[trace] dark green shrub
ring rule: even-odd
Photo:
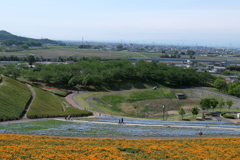
[[[235,119],[234,115],[226,114],[223,115],[224,118]]]

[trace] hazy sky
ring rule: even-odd
[[[0,30],[5,30],[17,35],[35,38],[43,38],[67,40],[81,40],[83,36],[85,40],[108,41],[121,41],[121,39],[126,42],[141,42],[173,44],[186,44],[211,45],[223,45],[227,46],[231,45],[240,46],[240,0],[37,0],[1,0],[0,5],[1,22],[0,23]]]

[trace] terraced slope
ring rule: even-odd
[[[3,81],[4,82],[0,83],[0,121],[4,121],[8,120],[17,119],[21,118],[29,101],[31,98],[31,93],[28,87],[25,85],[13,79],[7,77],[3,77]]]
[[[41,89],[33,87],[36,93],[36,96],[32,105],[27,115],[28,118],[37,118],[58,117],[62,117],[66,115],[77,116],[84,116],[91,115],[92,113],[88,111],[82,110],[80,110],[69,105],[67,105],[67,103],[60,99],[61,98],[57,96]]]

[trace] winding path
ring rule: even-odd
[[[74,99],[74,97],[78,94],[84,93],[85,92],[81,92],[79,93],[73,93],[66,96],[65,98],[68,102],[69,103],[74,107],[79,108],[77,109],[85,110],[86,108],[77,103]]]
[[[32,103],[33,103],[36,96],[36,92],[34,90],[31,85],[27,84],[26,84],[29,88],[31,92],[32,96],[31,97],[31,101],[27,107],[27,108],[23,117],[22,118],[26,119],[27,118],[27,114],[31,107]]]

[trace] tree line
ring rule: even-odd
[[[2,44],[7,46],[18,45],[24,45],[24,44],[30,47],[31,46],[42,46],[42,43],[41,42],[29,41],[23,41],[11,39],[7,40],[4,40],[2,43]]]
[[[235,82],[231,83],[228,84],[224,78],[220,77],[218,77],[214,82],[214,87],[220,91],[234,96],[240,97],[240,86],[239,82]]]
[[[121,84],[127,82],[152,82],[165,85],[169,85],[177,87],[193,86],[206,85],[209,83],[213,83],[215,79],[215,76],[213,76],[209,73],[197,73],[195,69],[185,69],[175,66],[168,66],[164,63],[150,62],[146,62],[142,60],[137,63],[134,66],[131,61],[124,59],[125,60],[116,61],[112,60],[108,61],[103,61],[93,58],[85,60],[79,61],[73,64],[65,65],[67,64],[52,65],[54,64],[45,65],[36,63],[34,68],[28,68],[27,64],[22,64],[17,66],[13,65],[9,65],[4,68],[0,68],[0,72],[8,76],[11,76],[15,78],[22,76],[26,78],[31,81],[41,81],[54,83],[58,85],[69,86],[83,85],[84,86],[93,86],[99,89],[103,87],[111,87],[112,85]]]

